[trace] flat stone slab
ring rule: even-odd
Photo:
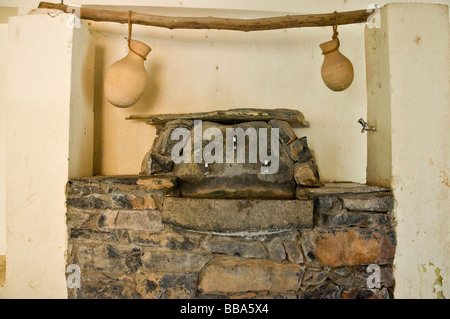
[[[324,183],[321,187],[315,188],[304,188],[304,191],[308,194],[312,196],[330,195],[339,194],[359,194],[364,193],[383,192],[387,192],[391,190],[383,187],[364,184],[349,182],[336,182],[334,183]]]
[[[110,193],[112,189],[117,189],[123,191],[132,191],[141,190],[145,191],[160,190],[172,190],[178,187],[176,177],[169,175],[148,176],[146,175],[116,175],[112,176],[96,176],[70,179],[66,186],[66,191],[67,195],[74,195],[78,196],[80,195],[101,194]]]
[[[198,120],[211,121],[221,123],[237,123],[251,121],[268,121],[273,119],[285,121],[294,127],[309,127],[309,122],[306,121],[302,113],[297,110],[278,108],[280,109],[268,109],[246,108],[237,108],[239,109],[221,110],[207,112],[193,113],[171,114],[136,115],[132,115],[127,118],[127,120],[145,120],[147,124],[154,125],[161,125],[173,120]]]
[[[162,218],[164,222],[182,228],[200,232],[233,235],[261,235],[286,231],[290,231],[305,228],[311,228],[313,225],[313,200],[261,200],[239,199],[213,199],[183,198],[167,197],[164,202]]]

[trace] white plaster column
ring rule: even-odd
[[[7,136],[6,185],[7,253],[6,286],[0,289],[0,298],[67,298],[65,271],[65,256],[67,240],[65,217],[65,186],[69,177],[92,175],[93,121],[93,68],[94,52],[87,26],[83,23],[77,28],[71,28],[68,19],[74,16],[67,14],[50,15],[44,14],[15,16],[10,18],[9,29]]]
[[[450,131],[449,112],[449,78],[450,70],[448,5],[404,3],[386,5],[381,10],[381,28],[375,29],[365,28],[367,74],[368,124],[377,126],[377,132],[368,132],[368,155],[367,178],[368,183],[392,187],[396,201],[394,212],[397,223],[397,247],[395,261],[395,298],[438,298],[450,296],[449,273],[450,248],[449,243],[449,152]]]

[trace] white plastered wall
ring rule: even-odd
[[[6,195],[6,182],[5,178],[6,170],[6,116],[7,106],[6,102],[7,88],[7,71],[8,65],[7,61],[8,43],[8,22],[9,16],[17,15],[18,10],[14,7],[0,7],[0,255],[6,255],[6,215],[5,211]]]
[[[367,179],[371,183],[392,187],[396,202],[394,213],[397,220],[397,247],[395,259],[395,297],[400,298],[448,298],[450,293],[448,260],[450,260],[449,223],[449,138],[450,120],[449,80],[450,70],[449,25],[448,6],[432,4],[390,4],[381,10],[381,29],[366,29],[368,104],[368,121],[377,127],[379,131],[369,133]]]
[[[67,247],[67,233],[65,221],[65,185],[70,177],[90,176],[92,172],[93,124],[93,47],[90,43],[90,35],[84,23],[78,28],[69,28],[66,20],[74,15],[64,14],[58,16],[42,15],[27,15],[11,17],[9,25],[7,94],[8,108],[6,116],[7,124],[6,189],[7,263],[5,287],[0,288],[0,298],[67,298],[65,276],[65,254]]]

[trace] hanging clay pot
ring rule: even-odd
[[[104,91],[106,99],[112,104],[117,107],[125,108],[135,104],[144,92],[148,84],[147,73],[144,66],[145,57],[150,53],[151,49],[148,45],[136,40],[130,40],[130,47],[132,48],[124,58],[112,64],[106,73],[104,83]]]
[[[320,47],[324,56],[324,61],[321,68],[321,75],[323,80],[327,87],[334,91],[342,91],[348,88],[351,84],[353,80],[354,74],[352,62],[339,52],[339,39],[336,37],[329,41],[320,44]]]

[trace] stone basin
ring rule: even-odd
[[[295,183],[293,173],[294,163],[284,147],[279,147],[279,155],[276,160],[278,163],[278,170],[271,174],[268,173],[264,174],[264,166],[258,158],[257,163],[249,163],[249,144],[247,139],[245,146],[245,163],[237,163],[234,156],[235,162],[231,163],[226,163],[225,157],[227,152],[226,147],[227,141],[226,128],[241,128],[246,131],[249,128],[255,128],[257,132],[261,127],[270,131],[271,126],[267,122],[257,121],[231,125],[223,125],[211,122],[202,122],[202,129],[204,131],[211,127],[218,128],[223,134],[224,139],[223,144],[223,150],[224,158],[223,163],[211,163],[206,167],[205,162],[199,163],[194,163],[195,152],[192,152],[191,163],[186,163],[174,164],[173,171],[174,175],[178,178],[180,189],[183,197],[216,198],[266,198],[291,199],[295,197]],[[268,155],[270,153],[271,143],[269,138],[267,148]],[[208,141],[203,141],[203,149],[210,142]],[[192,137],[194,133],[192,127],[191,132]]]
[[[306,137],[298,138],[292,127],[307,127],[307,123],[300,111],[284,109],[267,110],[251,109],[235,109],[235,110],[177,115],[157,115],[146,118],[146,123],[157,126],[157,136],[152,147],[143,160],[141,174],[150,175],[170,173],[177,178],[182,197],[208,198],[295,199],[296,186],[319,186],[320,184],[316,165],[307,144]]]

